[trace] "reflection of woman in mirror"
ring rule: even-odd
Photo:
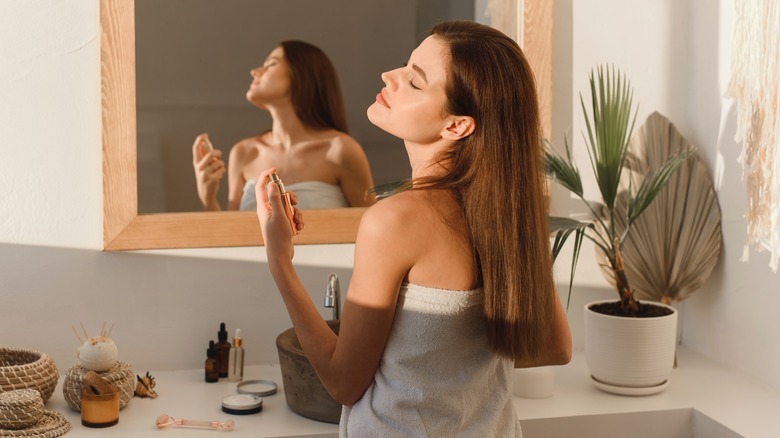
[[[471,22],[441,23],[412,53],[406,65],[381,75],[385,86],[367,112],[372,123],[403,140],[412,168],[412,186],[369,207],[361,219],[355,246],[354,266],[337,336],[329,329],[298,277],[292,262],[291,228],[283,212],[278,189],[267,183],[269,171],[264,171],[256,188],[259,200],[258,213],[269,266],[303,348],[328,392],[344,406],[340,424],[341,436],[522,436],[512,401],[512,367],[566,364],[571,358],[571,336],[566,316],[553,282],[540,122],[533,73],[517,43],[497,30]]]
[[[346,116],[338,79],[335,69],[326,54],[316,46],[300,41],[284,41],[273,50],[263,64],[251,71],[252,81],[246,95],[247,100],[259,108],[268,111],[272,118],[272,128],[257,136],[241,140],[231,148],[227,169],[228,187],[228,210],[256,210],[255,186],[260,171],[274,166],[283,178],[287,189],[295,193],[299,208],[338,208],[371,205],[375,199],[366,193],[373,183],[368,162],[362,147],[347,133]],[[193,143],[193,160],[199,197],[205,210],[221,210],[216,194],[226,171],[221,151],[207,149],[207,134],[200,134]]]

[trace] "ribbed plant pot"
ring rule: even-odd
[[[666,386],[673,366],[675,357],[678,313],[673,307],[654,302],[640,302],[644,305],[654,305],[668,308],[673,312],[666,316],[642,318],[635,318],[606,315],[591,310],[591,306],[616,300],[589,302],[585,307],[584,325],[585,329],[585,346],[586,360],[595,386],[605,391],[625,395],[648,395],[662,391]]]

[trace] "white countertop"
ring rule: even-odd
[[[224,436],[231,438],[299,437],[326,438],[338,437],[338,425],[308,419],[295,413],[287,406],[282,385],[281,372],[278,365],[246,366],[244,380],[259,379],[272,380],[279,385],[277,393],[263,398],[263,408],[260,413],[248,415],[229,415],[221,411],[221,401],[224,396],[237,393],[236,388],[237,382],[228,382],[225,377],[214,383],[205,383],[203,370],[189,370],[158,372],[149,372],[155,379],[158,398],[154,399],[134,397],[120,412],[118,425],[107,428],[88,428],[81,425],[80,414],[69,407],[62,394],[62,378],[52,397],[46,405],[46,409],[62,412],[71,423],[71,430],[63,436],[68,438],[95,437],[139,438],[143,437],[190,438]],[[222,421],[231,420],[235,421],[235,429],[231,432],[197,428],[171,426],[161,429],[156,428],[155,421],[160,414],[167,414],[173,417],[195,420]],[[147,370],[133,370],[137,374],[144,374]]]
[[[589,380],[584,354],[578,351],[569,365],[555,368],[555,395],[546,399],[531,399],[515,398],[514,404],[521,420],[615,413],[654,411],[684,408],[694,408],[741,435],[752,438],[780,436],[780,393],[743,374],[726,369],[681,346],[678,352],[678,367],[673,370],[668,388],[658,394],[638,397],[613,395],[598,390]],[[70,409],[64,400],[61,384],[45,407],[64,413],[71,424],[71,431],[64,435],[69,438],[88,437],[165,437],[170,438],[227,435],[234,438],[249,437],[255,438],[307,436],[321,438],[337,436],[337,425],[310,420],[293,413],[286,404],[278,365],[246,367],[245,379],[269,379],[279,383],[279,390],[275,395],[264,397],[263,412],[245,416],[228,415],[221,411],[221,397],[235,393],[235,384],[222,379],[218,383],[205,384],[202,370],[190,370],[152,373],[157,382],[158,399],[133,399],[120,413],[119,424],[105,429],[90,429],[81,425],[79,413]],[[155,428],[155,418],[164,413],[179,418],[223,421],[231,419],[235,422],[235,431],[229,432],[170,426],[164,429]]]

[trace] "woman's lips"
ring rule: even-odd
[[[383,93],[384,89],[379,93],[377,94],[376,98],[376,102],[385,107],[390,108],[390,106],[385,98]]]

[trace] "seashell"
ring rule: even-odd
[[[98,372],[108,371],[117,364],[118,356],[118,350],[113,340],[105,336],[96,336],[90,338],[82,344],[77,353],[79,359],[81,363],[86,369]]]
[[[142,398],[157,398],[158,394],[153,389],[156,385],[155,381],[148,371],[144,377],[137,375],[137,382],[135,392],[135,396]]]

